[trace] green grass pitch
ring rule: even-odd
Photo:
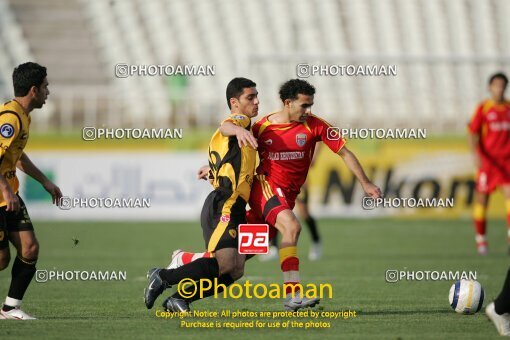
[[[372,338],[395,339],[443,339],[497,338],[496,330],[482,312],[472,316],[459,315],[453,312],[448,303],[448,293],[452,282],[408,281],[393,283],[385,283],[385,271],[389,269],[408,270],[475,270],[486,292],[484,306],[499,293],[508,267],[508,256],[506,252],[506,229],[504,221],[489,221],[489,254],[483,258],[475,254],[471,221],[423,221],[379,219],[375,220],[320,220],[319,226],[324,240],[324,258],[319,262],[309,262],[307,256],[309,237],[306,229],[302,232],[299,250],[301,262],[301,278],[304,283],[329,283],[333,285],[333,300],[325,299],[320,303],[324,311],[345,310],[357,310],[357,318],[332,321],[330,329],[181,329],[179,321],[156,318],[155,313],[164,298],[159,298],[153,310],[147,310],[143,303],[142,292],[146,283],[145,274],[149,267],[167,265],[172,250],[178,247],[197,251],[203,248],[201,229],[197,223],[95,222],[71,223],[35,223],[41,249],[38,269],[77,270],[126,270],[127,281],[98,282],[88,281],[52,281],[45,283],[32,283],[24,300],[24,309],[40,319],[34,322],[0,321],[0,337],[49,339],[94,338],[130,339],[153,338],[191,339],[209,337],[260,339],[361,339]],[[192,305],[195,310],[220,310],[277,311],[283,308],[281,300],[218,299],[210,298]],[[282,283],[278,262],[260,262],[254,258],[247,265],[245,277],[253,283]],[[0,273],[0,293],[3,298],[7,292],[10,276],[10,268]],[[80,242],[75,246],[73,238]]]

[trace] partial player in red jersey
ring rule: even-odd
[[[474,212],[474,219],[477,249],[479,254],[486,254],[487,250],[486,229],[486,214],[489,196],[499,185],[502,189],[506,200],[507,228],[507,238],[510,254],[510,102],[505,100],[504,93],[508,84],[508,79],[504,73],[498,73],[491,76],[489,80],[489,90],[491,94],[491,98],[484,101],[478,106],[468,126],[469,134],[469,140],[473,153],[477,170]]]

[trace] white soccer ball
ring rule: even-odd
[[[483,288],[479,282],[472,280],[466,280],[462,279],[453,284],[450,289],[449,295],[449,299],[450,305],[457,313],[464,314],[474,314],[478,312],[481,308],[483,303],[484,297],[484,292]]]

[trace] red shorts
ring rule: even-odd
[[[291,197],[287,197],[282,189],[275,185],[264,176],[262,175],[257,175],[254,179],[250,195],[249,203],[251,210],[247,214],[247,223],[266,223],[270,225],[270,236],[274,231],[277,215],[282,211],[287,209],[292,210],[295,205],[296,194]]]
[[[477,174],[476,179],[476,190],[482,193],[490,193],[494,191],[498,186],[505,185],[510,185],[510,158],[501,158],[494,160],[489,161],[485,159],[482,159],[482,165]]]

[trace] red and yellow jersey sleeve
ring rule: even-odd
[[[259,138],[262,133],[270,123],[268,120],[268,116],[266,116],[256,122],[254,124],[252,128],[252,132],[255,138]]]
[[[334,153],[338,153],[342,149],[346,143],[346,139],[341,136],[340,130],[338,127],[334,127],[330,124],[324,120],[314,115],[312,115],[307,121],[307,123],[315,137],[317,141],[321,141],[329,147]]]

